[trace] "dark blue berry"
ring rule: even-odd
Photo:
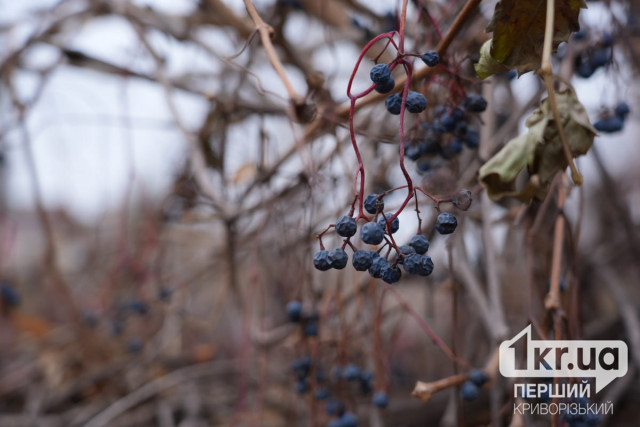
[[[304,332],[305,336],[310,337],[314,337],[318,336],[318,325],[317,321],[310,321],[305,324]]]
[[[424,52],[421,57],[422,61],[428,66],[431,67],[436,66],[439,62],[439,55],[437,51],[433,50],[429,50],[425,52]]]
[[[617,116],[612,116],[607,118],[602,119],[594,123],[595,129],[604,133],[613,133],[618,132],[622,130],[624,126],[624,120]]]
[[[416,160],[421,156],[422,152],[421,148],[419,144],[413,144],[405,147],[405,150],[404,155],[411,160],[415,161]]]
[[[417,274],[421,276],[428,276],[432,273],[434,268],[434,264],[431,258],[427,255],[422,255],[419,262],[418,266],[418,270]]]
[[[290,322],[299,322],[302,317],[302,305],[300,301],[293,300],[288,303],[286,308],[288,317]]]
[[[421,254],[425,254],[428,250],[430,245],[428,240],[425,236],[420,234],[421,235],[416,235],[411,238],[409,245],[414,249],[416,253]]]
[[[297,376],[298,379],[303,379],[307,377],[310,371],[311,367],[311,360],[310,356],[304,356],[294,360],[291,365],[292,369]]]
[[[343,237],[350,237],[356,234],[357,230],[357,225],[355,219],[349,216],[343,216],[336,222],[335,227],[337,234]]]
[[[410,255],[408,254],[416,253],[416,251],[414,247],[410,245],[403,245],[398,248],[401,254],[405,256]]]
[[[442,148],[441,156],[445,159],[451,159],[455,157],[463,151],[463,147],[462,142],[456,138],[452,140]]]
[[[478,397],[480,393],[479,389],[473,382],[469,381],[468,381],[463,384],[461,392],[461,395],[464,401],[472,401],[478,398]]]
[[[375,394],[372,401],[374,405],[375,406],[381,409],[383,409],[387,407],[389,403],[389,398],[387,393],[383,391],[379,391],[375,393]]]
[[[460,121],[461,121],[465,118],[465,114],[463,110],[459,108],[455,108],[454,107],[450,113],[450,115],[456,123],[458,125]]]
[[[351,381],[355,381],[360,379],[361,370],[354,364],[349,364],[344,368],[343,373],[343,375],[346,380]]]
[[[325,400],[329,398],[330,394],[329,390],[325,387],[320,387],[322,388],[318,388],[315,393],[315,399],[318,400]]]
[[[462,141],[468,148],[472,149],[476,149],[479,145],[480,140],[479,133],[474,129],[468,129]]]
[[[302,394],[306,393],[309,389],[309,385],[307,381],[303,379],[299,379],[296,383],[296,390],[298,394]]]
[[[329,252],[328,257],[332,268],[337,269],[341,269],[345,268],[348,262],[348,256],[346,252],[341,248],[336,248]]]
[[[444,235],[453,233],[457,226],[457,221],[456,217],[452,214],[447,212],[444,212],[438,215],[435,227],[437,232]]]
[[[394,115],[399,115],[401,112],[402,101],[402,97],[398,94],[394,94],[387,97],[385,101],[385,106],[388,112]]]
[[[331,269],[331,263],[329,259],[329,252],[325,250],[320,250],[315,254],[313,262],[315,268],[321,271],[325,271]]]
[[[353,414],[349,412],[345,412],[341,417],[340,419],[341,427],[357,427],[358,423],[358,421],[357,417]]]
[[[443,133],[452,132],[455,128],[457,122],[453,116],[446,114],[448,115],[443,115],[440,120],[440,123],[445,132],[441,132]]]
[[[371,276],[375,278],[381,278],[384,270],[389,267],[389,263],[387,259],[382,257],[378,257],[374,259],[374,260],[371,266],[368,271]]]
[[[356,271],[365,271],[370,268],[373,262],[374,258],[374,251],[366,250],[358,250],[353,253],[352,259],[352,264]]]
[[[0,298],[5,305],[9,307],[14,307],[20,304],[21,299],[20,295],[14,286],[7,281],[2,281],[0,284]]]
[[[400,280],[401,276],[401,272],[399,268],[397,267],[393,267],[389,266],[383,270],[382,273],[382,277],[383,281],[389,284],[393,284],[398,282]]]
[[[439,154],[441,150],[441,146],[437,141],[433,140],[426,140],[421,146],[422,153],[426,155],[435,155]]]
[[[613,43],[613,38],[611,34],[607,32],[604,32],[602,36],[602,45],[605,47],[611,47]]]
[[[421,266],[421,255],[415,253],[409,255],[405,257],[403,264],[404,269],[406,273],[411,274],[418,274]]]
[[[368,244],[375,245],[379,244],[383,241],[384,237],[384,230],[378,223],[374,222],[370,222],[363,225],[361,229],[361,237],[362,241]]]
[[[577,66],[575,67],[575,71],[577,75],[583,78],[588,78],[592,76],[596,70],[596,68],[592,66],[592,64],[588,62],[579,62]]]
[[[363,380],[361,377],[360,382],[360,390],[363,396],[364,395],[369,395],[373,390],[373,388],[370,380]]]
[[[591,56],[589,61],[591,65],[594,69],[604,66],[609,62],[610,55],[608,50],[604,50],[598,49],[593,52]]]
[[[378,210],[382,211],[384,208],[384,202],[382,199],[378,199],[378,194],[372,193],[365,198],[364,205],[365,210],[370,214],[376,214]]]
[[[378,220],[378,224],[384,231],[386,234],[388,231],[386,218],[390,218],[394,215],[389,213],[384,216],[386,217],[382,217]],[[399,229],[399,218],[397,217],[391,221],[391,234],[396,233]]]
[[[388,65],[384,64],[379,64],[371,68],[370,74],[370,78],[373,83],[379,84],[384,82],[388,80],[391,76],[391,71]]]
[[[485,111],[487,107],[487,102],[482,96],[475,94],[471,94],[466,97],[465,104],[467,111],[477,113]]]
[[[573,34],[573,39],[578,40],[582,40],[586,38],[586,32],[582,29],[581,29]]]
[[[624,102],[620,102],[615,108],[615,112],[616,116],[617,116],[624,120],[630,112],[630,108],[628,104]]]
[[[431,168],[431,164],[428,160],[424,159],[417,162],[416,166],[419,173],[424,174],[430,172]]]
[[[488,381],[488,379],[486,375],[483,371],[478,369],[475,369],[471,371],[469,376],[469,380],[476,385],[476,386],[481,387]]]
[[[427,101],[423,94],[415,91],[410,91],[407,96],[406,102],[406,106],[407,110],[411,113],[418,114],[425,110],[427,105]]]
[[[390,78],[384,81],[377,84],[376,83],[375,91],[383,94],[388,93],[394,89],[395,85],[395,81],[393,77],[390,77]]]

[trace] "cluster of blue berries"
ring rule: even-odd
[[[391,261],[380,255],[379,251],[363,249],[354,250],[351,263],[356,271],[368,271],[372,277],[381,279],[390,284],[398,282],[402,275],[399,266],[402,265],[406,273],[423,276],[428,276],[433,272],[434,264],[430,256],[425,255],[429,248],[429,240],[423,235],[419,234],[412,237],[408,245],[400,246],[396,252],[396,258]],[[392,215],[387,213],[380,216],[378,220],[371,221],[363,224],[360,230],[360,237],[363,242],[370,245],[378,245],[399,230],[400,224],[398,217],[392,219]],[[340,247],[329,251],[322,249],[315,254],[313,261],[315,268],[322,271],[330,269],[344,269],[348,262],[348,256],[345,250]],[[438,215],[435,227],[437,232],[444,235],[453,233],[457,226],[457,219],[452,213],[444,212]],[[349,239],[357,233],[357,224],[354,218],[349,216],[342,216],[335,224],[335,228],[338,235]],[[369,194],[364,201],[364,207],[367,212],[379,216],[384,208],[384,202],[381,195],[375,194]],[[464,190],[468,195],[470,203],[470,192]]]
[[[597,121],[594,124],[595,129],[601,132],[606,133],[613,133],[621,131],[623,129],[626,118],[630,114],[630,109],[627,103],[621,101],[614,109],[613,114],[610,113],[602,117]]]
[[[464,401],[472,401],[477,399],[480,393],[480,388],[489,380],[483,370],[475,369],[470,372],[469,380],[463,383],[461,390],[461,395]]]
[[[583,78],[589,78],[600,68],[605,66],[610,61],[612,54],[613,37],[608,33],[604,33],[600,41],[593,47],[584,51],[582,54],[576,57],[574,65],[576,74]],[[585,31],[579,31],[572,36],[576,40],[584,40],[587,35]]]

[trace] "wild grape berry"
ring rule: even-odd
[[[350,237],[356,234],[357,228],[356,220],[349,216],[343,216],[336,222],[335,227],[337,234],[343,237]]]
[[[427,105],[427,101],[423,94],[415,91],[410,91],[407,96],[406,102],[406,106],[407,110],[411,113],[418,114],[425,110]]]
[[[459,209],[464,211],[468,210],[472,203],[472,195],[471,191],[466,189],[461,189],[452,199],[452,204]]]
[[[424,277],[428,276],[432,273],[434,268],[434,264],[431,258],[427,255],[422,255],[420,258],[418,265],[418,269],[417,274]]]
[[[302,305],[300,301],[293,300],[288,303],[286,308],[288,317],[290,322],[299,322],[302,317]]]
[[[325,409],[328,415],[340,417],[341,416],[345,413],[345,407],[343,402],[339,400],[335,399],[332,399],[327,402]]]
[[[370,74],[370,78],[374,84],[378,84],[382,83],[388,80],[391,76],[391,71],[388,65],[384,64],[379,64],[371,68]]]
[[[389,92],[394,89],[395,85],[395,81],[393,77],[390,77],[390,78],[382,82],[378,83],[374,89],[376,92],[384,94]]]
[[[416,235],[411,238],[409,245],[414,249],[416,253],[421,254],[425,254],[428,250],[430,245],[428,240],[425,236],[420,234],[421,235]]]
[[[418,162],[417,161],[416,167],[418,171],[418,173],[423,174],[430,172],[432,168],[431,164],[428,160],[424,159],[423,159]]]
[[[361,372],[359,368],[359,367],[354,364],[349,364],[344,368],[343,372],[344,378],[349,381],[354,381],[359,380]]]
[[[468,129],[463,138],[462,141],[467,147],[471,149],[475,149],[478,148],[480,141],[480,137],[478,132],[474,129]]]
[[[384,229],[378,223],[370,222],[363,225],[361,229],[361,237],[362,241],[368,244],[375,245],[379,244],[383,241],[384,237]]]
[[[378,199],[378,195],[374,193],[367,195],[364,201],[364,207],[367,212],[371,214],[376,214],[378,210],[382,211],[384,208],[384,202],[382,199]]]
[[[372,401],[374,405],[375,406],[381,409],[383,409],[387,407],[389,403],[389,398],[387,393],[383,391],[378,391],[374,396]]]
[[[481,387],[488,381],[488,379],[486,375],[483,371],[478,369],[475,369],[471,371],[469,376],[469,380],[476,385],[476,386]]]
[[[0,299],[6,306],[10,307],[14,307],[20,304],[21,299],[20,295],[16,289],[13,285],[6,281],[2,281],[0,284]]]
[[[461,392],[461,395],[464,401],[472,401],[478,398],[478,397],[480,393],[479,389],[473,382],[469,381],[468,381],[463,384]]]
[[[399,115],[401,112],[402,101],[402,97],[398,94],[392,94],[386,98],[385,105],[388,112],[394,115]]]
[[[410,245],[403,245],[398,248],[401,254],[405,256],[410,255],[408,254],[416,253],[416,250]]]
[[[325,387],[321,387],[316,390],[315,395],[315,399],[318,400],[325,400],[329,398],[330,394],[329,390]]]
[[[365,271],[370,268],[372,264],[374,259],[374,255],[375,251],[365,250],[358,250],[353,253],[352,259],[352,264],[356,271]]]
[[[387,259],[382,257],[378,257],[374,259],[372,264],[368,271],[371,276],[375,278],[381,278],[384,270],[389,267],[389,263]]]
[[[390,285],[399,281],[401,277],[401,272],[399,268],[397,267],[393,267],[389,266],[383,270],[382,273],[382,280]]]
[[[405,147],[405,150],[404,155],[411,160],[415,161],[416,160],[421,156],[422,152],[420,145],[416,144],[412,144]]]
[[[341,248],[336,248],[329,252],[328,257],[332,268],[337,269],[341,269],[345,268],[348,262],[348,256],[346,252]]]
[[[406,273],[411,274],[418,274],[421,264],[421,255],[414,253],[409,255],[405,257],[403,264],[404,269]]]
[[[422,61],[428,66],[431,67],[436,66],[439,62],[439,55],[437,51],[433,50],[429,50],[425,52],[424,52],[421,57]]]
[[[315,255],[313,261],[315,268],[321,271],[328,271],[331,267],[331,262],[328,256],[329,252],[325,250],[319,250]]]
[[[487,107],[487,102],[482,96],[475,94],[471,94],[467,96],[465,102],[465,106],[467,111],[477,113],[485,111]]]
[[[421,145],[422,153],[426,155],[436,155],[440,153],[441,149],[441,145],[436,140],[432,139],[428,139],[422,144]]]
[[[589,60],[590,65],[595,69],[604,66],[609,62],[610,56],[609,51],[605,49],[599,49],[594,51],[593,51],[591,56]]]
[[[386,217],[381,217],[378,221],[378,225],[383,229],[386,234],[387,230],[387,223],[386,218],[390,218],[394,215],[389,213],[384,216]],[[396,233],[399,229],[399,218],[397,217],[391,221],[391,234]]]
[[[435,227],[437,232],[444,235],[453,233],[457,226],[457,221],[456,217],[452,214],[447,212],[444,212],[438,215]]]
[[[311,360],[310,356],[304,356],[299,358],[298,358],[293,361],[291,366],[293,371],[296,375],[298,379],[303,379],[307,377],[310,371],[311,367]]]
[[[624,120],[630,112],[630,108],[628,104],[624,102],[620,102],[615,108],[615,115]]]
[[[622,130],[624,126],[624,120],[617,116],[613,116],[596,121],[594,124],[595,129],[604,133],[613,133],[618,132]]]
[[[463,146],[462,141],[457,138],[453,138],[449,143],[442,147],[442,151],[441,154],[442,158],[447,159],[451,159],[455,157],[463,151]]]
[[[340,418],[340,426],[343,427],[357,427],[358,423],[358,421],[357,417],[353,414],[349,412],[345,412]]]
[[[301,379],[296,382],[296,390],[298,394],[305,394],[309,389],[309,385],[307,381],[302,379]]]

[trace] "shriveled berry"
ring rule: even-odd
[[[407,96],[406,102],[406,106],[407,110],[411,113],[418,114],[425,110],[427,105],[427,101],[423,94],[415,91],[410,91]]]
[[[401,112],[402,101],[402,97],[398,94],[392,94],[386,98],[385,102],[385,106],[388,112],[394,115],[399,115]]]
[[[302,305],[300,301],[293,300],[288,303],[286,308],[288,317],[290,322],[299,322],[302,317]]]
[[[487,101],[482,96],[475,94],[471,94],[467,96],[465,102],[465,106],[467,111],[477,113],[485,111],[487,107]]]
[[[368,244],[375,245],[379,244],[383,241],[384,237],[384,229],[378,223],[370,222],[363,225],[361,229],[361,237],[362,241]]]
[[[488,381],[488,379],[486,375],[483,371],[478,369],[475,369],[471,371],[469,376],[469,380],[476,385],[476,386],[481,387]]]
[[[384,208],[384,202],[382,199],[378,199],[378,194],[372,193],[365,198],[364,205],[365,210],[370,214],[376,214],[378,210],[382,211]]]
[[[384,82],[388,80],[391,76],[391,71],[389,66],[385,64],[379,64],[371,68],[370,74],[370,78],[373,83],[379,84]]]
[[[329,252],[325,250],[320,250],[315,254],[313,262],[315,268],[321,271],[328,271],[331,267],[331,262],[329,259]]]
[[[349,216],[343,216],[338,219],[335,225],[335,227],[337,234],[343,237],[350,237],[356,234],[357,230],[357,225],[355,219]]]
[[[341,248],[337,248],[330,251],[328,257],[332,268],[337,269],[341,269],[345,268],[348,262],[348,256],[346,252]]]
[[[434,268],[434,264],[431,258],[427,255],[422,255],[419,262],[418,266],[418,270],[417,274],[421,276],[428,276],[432,273]]]
[[[447,212],[443,212],[438,216],[435,227],[437,232],[444,235],[453,233],[457,226],[457,221],[456,217],[452,214]]]
[[[385,233],[388,231],[387,227],[387,223],[386,218],[390,218],[394,215],[389,213],[384,216],[386,217],[381,217],[378,221],[378,225],[383,229]],[[397,217],[391,221],[391,234],[396,233],[399,229],[399,218]]]
[[[376,92],[384,94],[389,92],[394,89],[395,85],[395,81],[393,77],[388,77],[390,78],[382,82],[376,84],[376,86],[374,89]]]
[[[472,203],[472,195],[471,191],[466,189],[461,189],[452,199],[452,204],[459,209],[464,211],[468,210]]]
[[[404,155],[411,160],[415,161],[416,160],[421,156],[422,152],[421,148],[419,144],[413,144],[405,147],[405,150]]]
[[[478,397],[480,393],[479,389],[473,382],[469,381],[468,381],[463,384],[461,392],[461,395],[464,401],[472,401],[478,398]]]
[[[428,250],[430,245],[428,239],[423,235],[419,234],[412,237],[409,244],[414,249],[416,253],[421,254],[425,254]]]
[[[421,255],[414,253],[409,255],[405,257],[403,264],[404,269],[406,273],[411,274],[418,274],[421,264]]]
[[[384,270],[389,267],[389,263],[387,259],[382,257],[378,257],[374,259],[372,264],[368,271],[371,276],[375,278],[381,278]]]
[[[381,409],[383,409],[387,407],[389,403],[389,398],[387,393],[383,391],[378,391],[374,396],[372,401],[374,405],[375,406]]]
[[[416,252],[415,248],[410,245],[403,245],[398,248],[401,254],[406,256],[413,253],[417,253]]]
[[[382,280],[390,285],[399,281],[401,277],[401,272],[399,268],[397,267],[393,267],[389,266],[383,270],[382,275]]]
[[[439,62],[439,55],[437,51],[433,50],[429,50],[425,52],[424,52],[421,57],[422,61],[428,66],[431,67],[436,66]]]
[[[352,259],[352,264],[356,271],[365,271],[370,268],[372,264],[374,259],[374,255],[375,251],[365,250],[358,250],[353,253]]]

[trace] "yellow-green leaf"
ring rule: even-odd
[[[479,78],[484,79],[494,74],[497,74],[505,72],[509,70],[507,67],[493,59],[490,52],[491,48],[491,44],[492,40],[488,39],[482,46],[480,50],[480,55],[479,62],[474,65],[475,70]]]
[[[556,123],[548,98],[542,101],[541,106],[526,120],[527,132],[509,141],[501,150],[482,166],[479,172],[482,185],[486,188],[490,197],[495,200],[505,197],[515,197],[527,202],[534,197],[543,198],[546,194],[549,184],[557,172],[564,170],[568,166]],[[596,131],[591,124],[585,109],[571,90],[555,93],[561,120],[573,157],[586,154],[593,142]],[[528,174],[525,181],[518,186],[518,177],[524,173],[526,167]]]

